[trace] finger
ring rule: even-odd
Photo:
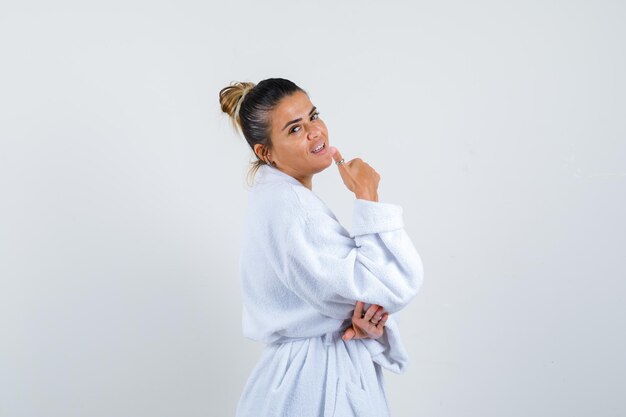
[[[337,148],[332,146],[330,147],[331,153],[335,162],[340,162],[343,158],[341,154]],[[350,163],[346,162],[345,162],[336,166],[341,170],[342,169],[346,169],[348,164]]]
[[[353,328],[351,327],[347,329],[342,336],[342,338],[344,341],[348,341],[352,339],[355,335],[355,332]]]
[[[376,327],[380,329],[382,329],[384,326],[389,316],[389,314],[387,313],[385,313],[382,318],[377,324]]]
[[[376,325],[380,322],[384,313],[384,310],[382,306],[373,314],[371,322]]]
[[[366,321],[368,321],[373,315],[372,309],[376,310],[378,306],[375,304],[370,304],[368,308],[362,313],[361,318],[362,319]]]
[[[357,319],[361,319],[363,316],[363,309],[364,303],[361,301],[357,301],[355,307],[353,315],[353,318]]]
[[[374,316],[380,307],[381,306],[375,305],[377,304],[372,304],[368,309],[363,318],[364,319],[368,321],[370,321]]]

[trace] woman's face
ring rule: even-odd
[[[270,115],[272,149],[269,152],[268,160],[275,162],[277,168],[306,184],[310,185],[310,181],[313,175],[327,168],[333,161],[329,148],[328,133],[325,123],[319,118],[318,111],[311,102],[307,94],[299,90],[292,94],[283,98]]]

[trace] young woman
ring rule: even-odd
[[[393,314],[406,307],[418,292],[423,278],[422,260],[403,227],[402,207],[378,201],[379,173],[358,157],[346,163],[337,149],[330,147],[327,128],[306,92],[291,81],[280,78],[269,78],[258,83],[238,82],[223,88],[219,95],[221,107],[241,131],[257,158],[252,167],[256,179],[250,190],[242,240],[240,267],[243,302],[243,335],[266,344],[261,358],[249,377],[237,406],[237,417],[293,416],[302,417],[389,417],[382,367],[396,373],[403,373],[408,360]],[[346,187],[355,194],[352,231],[348,232],[322,200],[312,190],[312,176],[332,165],[333,160]]]

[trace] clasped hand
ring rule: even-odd
[[[352,326],[346,329],[342,336],[343,341],[348,341],[352,339],[357,339],[368,338],[377,339],[384,334],[384,325],[388,318],[388,314],[383,307],[375,304],[372,304],[364,314],[363,310],[364,304],[362,301],[357,301],[352,318]]]

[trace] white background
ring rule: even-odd
[[[276,1],[269,2],[129,1],[104,2],[26,1],[1,3],[0,18],[0,417],[109,417],[230,416],[263,346],[242,336],[237,257],[246,196],[245,175],[251,155],[245,140],[234,132],[219,107],[218,91],[232,81],[258,81],[271,77],[289,78],[307,91],[328,126],[330,140],[348,160],[359,155],[381,173],[380,200],[403,206],[406,227],[424,261],[425,277],[421,292],[401,317],[401,331],[411,359],[405,375],[385,374],[394,417],[523,416],[625,416],[626,170],[626,5],[617,1],[452,2]],[[333,166],[314,178],[314,189],[349,227],[352,198]]]

